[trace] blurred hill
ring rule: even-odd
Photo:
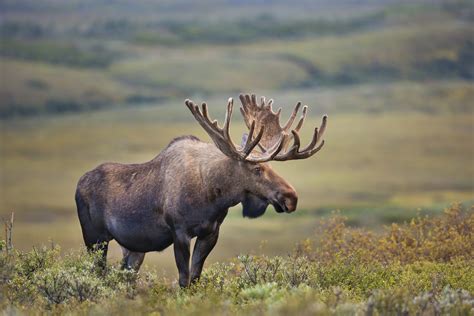
[[[338,0],[297,0],[289,2],[282,0],[262,0],[258,1],[238,0],[206,0],[197,2],[190,0],[161,0],[157,1],[149,0],[111,0],[71,0],[66,2],[59,0],[43,0],[39,1],[31,0],[3,0],[1,4],[2,11],[10,15],[14,13],[24,16],[43,14],[50,17],[54,14],[53,20],[57,20],[60,15],[72,15],[93,18],[102,17],[122,17],[126,19],[147,19],[154,20],[158,18],[166,18],[170,20],[181,20],[191,18],[209,21],[223,20],[257,16],[264,14],[272,15],[285,20],[330,16],[345,16],[355,13],[368,12],[381,9],[387,6],[405,4],[442,4],[443,1],[418,0],[414,1],[402,0],[354,0],[350,1]],[[70,18],[68,22],[74,22]]]
[[[2,20],[0,24],[1,40],[0,51],[1,73],[4,83],[0,89],[0,117],[27,116],[40,114],[85,111],[101,108],[156,103],[168,99],[263,89],[274,90],[350,85],[372,82],[443,80],[451,78],[471,81],[474,77],[474,41],[472,37],[473,1],[298,1],[289,3],[285,1],[140,1],[21,1],[1,1]]]

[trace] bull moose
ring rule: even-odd
[[[280,125],[281,109],[274,113],[272,107],[273,100],[267,102],[263,96],[258,103],[256,95],[239,95],[242,105],[240,109],[249,131],[244,135],[240,147],[234,143],[229,134],[233,105],[232,97],[228,101],[227,110],[223,127],[209,117],[207,105],[203,102],[201,108],[190,100],[184,101],[194,117],[211,138],[214,144],[204,142],[193,136],[184,136],[173,139],[161,153],[149,162],[138,164],[105,163],[82,176],[78,183],[75,198],[84,241],[89,250],[98,249],[103,251],[101,265],[105,266],[109,241],[115,239],[121,246],[123,253],[123,268],[139,270],[146,252],[163,250],[173,243],[176,264],[179,272],[179,286],[184,287],[199,279],[205,260],[217,242],[220,227],[230,208],[242,202],[244,216],[254,218],[262,215],[271,203],[277,212],[294,212],[297,206],[297,194],[294,188],[274,171],[267,162],[309,158],[320,150],[325,142],[320,140],[326,127],[327,115],[323,116],[320,128],[315,128],[311,142],[301,150],[299,133],[307,112],[307,106],[303,107],[302,114],[295,128],[291,129],[302,103],[297,103],[286,124]],[[192,256],[191,272],[189,270],[190,240],[197,237]]]

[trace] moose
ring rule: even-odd
[[[303,107],[302,114],[295,128],[292,127],[302,103],[297,103],[285,125],[280,125],[281,108],[275,113],[272,108],[273,100],[266,101],[263,96],[259,103],[255,95],[239,95],[242,105],[240,109],[248,130],[239,146],[232,141],[229,130],[233,108],[233,99],[229,98],[223,127],[209,117],[207,103],[202,103],[201,108],[189,99],[184,102],[194,117],[212,140],[213,144],[204,142],[193,136],[183,136],[173,139],[161,153],[149,162],[134,164],[104,163],[83,175],[78,182],[75,198],[84,241],[88,250],[102,250],[101,266],[106,266],[108,244],[112,239],[118,242],[123,251],[122,268],[138,271],[144,259],[145,253],[152,251],[162,251],[173,243],[175,259],[179,274],[179,286],[184,287],[199,279],[205,260],[216,244],[220,227],[230,207],[242,203],[244,217],[255,218],[261,216],[270,203],[278,213],[296,211],[298,197],[295,189],[272,169],[268,162],[310,158],[325,145],[321,138],[326,128],[327,116],[323,116],[320,128],[315,128],[311,142],[301,150],[299,133],[307,113],[307,106]],[[197,237],[192,255],[191,271],[189,271],[190,240]]]

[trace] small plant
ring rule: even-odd
[[[7,253],[13,249],[13,242],[12,235],[14,219],[14,214],[12,211],[11,216],[10,220],[5,220],[4,223],[5,236],[5,240],[1,241],[0,244],[0,251],[4,251]]]
[[[474,313],[474,257],[470,256],[474,228],[473,213],[455,205],[441,216],[417,218],[407,224],[388,227],[384,232],[378,233],[349,228],[342,217],[335,216],[321,223],[322,239],[304,240],[288,257],[243,255],[228,262],[216,263],[205,269],[200,280],[184,290],[152,273],[139,273],[117,269],[118,263],[103,269],[96,264],[103,255],[99,250],[89,253],[84,250],[62,253],[58,246],[33,248],[30,252],[12,251],[0,251],[0,308],[7,312],[34,313],[43,312],[77,314],[144,314],[157,313],[170,315],[247,314],[285,315],[292,314],[439,315],[469,315]],[[414,258],[413,254],[419,254],[419,259]]]

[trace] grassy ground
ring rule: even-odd
[[[409,224],[392,226],[380,232],[350,228],[342,216],[334,216],[317,224],[318,234],[301,242],[286,256],[240,255],[229,262],[215,264],[205,269],[199,281],[184,289],[179,288],[175,282],[158,276],[152,271],[138,273],[118,270],[118,263],[114,263],[103,270],[96,265],[101,253],[86,254],[83,250],[61,251],[58,246],[39,247],[27,252],[8,248],[4,240],[0,240],[0,308],[6,314],[101,314],[126,315],[131,314],[202,315],[216,314],[235,315],[330,315],[334,314],[369,315],[405,314],[410,315],[470,315],[474,311],[473,246],[474,212],[453,204],[441,216],[413,218]]]

